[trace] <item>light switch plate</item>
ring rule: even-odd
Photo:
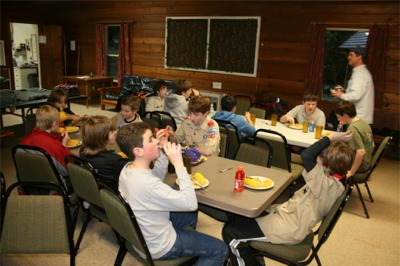
[[[222,83],[220,82],[213,82],[213,89],[222,89]]]

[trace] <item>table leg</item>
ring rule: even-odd
[[[86,106],[88,109],[89,101],[89,100],[91,97],[90,98],[91,93],[89,91],[89,85],[91,84],[86,83],[85,87],[87,99],[86,100]],[[91,86],[90,89],[91,91]]]

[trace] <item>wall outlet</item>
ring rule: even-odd
[[[222,89],[222,83],[220,82],[213,82],[213,87],[212,85],[213,89]]]

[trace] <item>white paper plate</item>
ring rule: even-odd
[[[82,144],[82,141],[78,140],[75,140],[71,139],[70,140],[67,144],[68,149],[69,148],[73,148],[78,147]]]
[[[288,124],[287,126],[292,129],[298,130],[302,130],[303,129],[303,125],[301,124]]]
[[[258,190],[266,190],[272,188],[274,185],[274,181],[266,177],[258,176],[249,176],[254,179],[259,179],[260,181],[264,181],[266,179],[270,181],[271,182],[270,185],[263,187],[255,187],[249,186],[245,184],[244,186],[251,189]]]
[[[197,189],[202,189],[201,187],[192,180],[192,183],[194,187],[194,189],[199,190]],[[210,180],[206,179],[206,184],[202,186],[205,188],[209,186],[209,181]],[[179,183],[177,178],[176,183],[179,187]]]

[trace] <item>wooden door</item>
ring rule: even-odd
[[[62,83],[63,79],[63,51],[62,30],[61,26],[57,25],[39,25],[39,41],[40,61],[40,65],[41,87],[47,89],[51,89],[58,84]]]

